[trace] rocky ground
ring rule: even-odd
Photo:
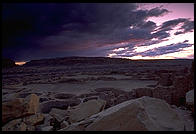
[[[192,60],[158,60],[134,61],[118,59],[102,58],[89,58],[74,57],[70,58],[66,58],[32,61],[23,66],[19,66],[11,68],[3,68],[2,73],[2,120],[3,124],[2,129],[4,131],[78,131],[90,131],[94,130],[99,131],[110,130],[121,131],[125,130],[150,131],[190,131],[194,130],[194,122],[193,118],[194,112],[194,84],[193,80],[194,76]]]

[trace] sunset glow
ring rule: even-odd
[[[27,62],[15,62],[16,65],[22,65],[26,63]]]

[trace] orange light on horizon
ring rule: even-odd
[[[15,62],[16,65],[22,65],[27,63],[23,61],[24,62]]]

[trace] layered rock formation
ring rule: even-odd
[[[160,78],[156,86],[155,87],[147,88],[142,88],[134,89],[133,91],[135,92],[136,98],[144,96],[148,96],[158,98],[165,100],[170,104],[173,105],[173,104],[178,106],[183,105],[185,105],[185,98],[186,92],[188,92],[193,86],[193,80],[194,76],[192,76],[192,72],[189,73],[184,76],[182,75],[177,75],[170,73],[165,73],[165,72],[160,74]]]

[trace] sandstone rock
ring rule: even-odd
[[[95,115],[97,117],[96,118],[93,123],[88,126],[87,126],[85,130],[90,131],[123,131],[156,131],[182,131],[184,127],[184,125],[182,121],[176,112],[163,100],[158,99],[145,96],[140,98],[132,100],[127,101],[112,107],[108,109],[90,117],[90,118],[94,118]]]
[[[151,95],[155,98],[163,99],[164,100],[168,103],[174,105],[172,104],[177,105],[179,102],[178,98],[175,94],[175,89],[172,87],[168,87],[158,86],[152,90],[152,94],[154,95]]]
[[[62,128],[59,130],[57,131],[84,131],[87,126],[92,123],[93,123],[93,122],[95,118],[91,118],[91,119],[88,118],[79,122],[73,123],[72,124],[67,126],[67,127]]]
[[[22,123],[22,119],[15,119],[17,120],[13,120],[9,122],[5,125],[2,127],[2,131],[26,131],[27,127],[27,126],[23,121]]]
[[[80,100],[78,99],[73,99],[69,100],[66,100],[62,101],[54,100],[45,102],[40,105],[40,111],[43,113],[48,113],[50,112],[52,108],[64,109],[64,110],[68,108],[68,106],[75,106],[79,104],[80,104]]]
[[[104,100],[99,99],[97,100],[90,100],[86,102],[82,103],[77,106],[73,107],[74,108],[69,109],[70,114],[69,121],[72,122],[76,122],[84,119],[90,116],[99,112],[104,109],[104,107],[106,103]]]
[[[51,115],[47,114],[43,114],[44,116],[44,120],[43,124],[37,125],[36,126],[36,130],[41,131],[42,129],[43,128],[49,126],[50,126],[51,122],[50,124],[52,118],[53,118]],[[52,128],[53,128],[53,127],[52,126]]]
[[[33,126],[40,124],[42,124],[44,121],[44,115],[40,113],[37,113],[37,114],[29,116],[23,118],[23,122],[25,122],[25,124]]]
[[[191,116],[191,111],[187,110],[188,109],[183,109],[179,107],[175,107],[172,109],[176,109],[174,110],[178,113],[179,117],[181,117],[185,125],[184,126],[184,131],[194,131],[194,119],[192,115]]]
[[[27,108],[28,112],[29,113],[33,113],[33,114],[37,112],[39,107],[39,98],[36,94],[32,94],[28,96],[25,98],[25,105],[26,103],[28,110]]]
[[[62,122],[68,115],[67,111],[65,110],[58,109],[54,108],[53,107],[49,114],[53,117],[59,122]]]
[[[189,91],[186,93],[186,101],[187,105],[194,105],[194,89]]]
[[[124,101],[128,101],[127,100],[135,98],[134,94],[133,93],[135,92],[127,92],[119,89],[111,88],[98,88],[94,90],[99,93],[99,98],[105,100],[106,102],[106,104],[105,109],[106,109],[110,107],[118,104]]]
[[[38,110],[39,104],[39,97],[37,95],[33,94],[30,95],[25,98],[26,99],[18,98],[14,99],[8,102],[3,103],[2,106],[2,122],[5,123],[6,123],[6,122],[19,117],[23,117],[23,116],[35,114]]]
[[[118,96],[114,101],[115,105],[123,102],[128,100],[127,96],[122,94]]]
[[[187,105],[190,110],[191,108],[191,110],[194,115],[194,89],[189,91],[186,93],[186,105]]]
[[[49,114],[44,114],[45,119],[44,122],[43,126],[49,126],[50,125],[50,121],[53,117]]]

